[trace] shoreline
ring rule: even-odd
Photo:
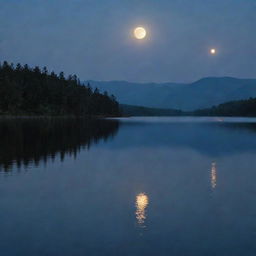
[[[52,115],[53,116],[49,115],[0,115],[0,119],[12,119],[16,118],[17,119],[30,119],[39,118],[70,118],[75,119],[79,118],[92,119],[112,118],[120,118],[125,116],[71,116],[67,115],[59,116],[61,115],[56,116]]]

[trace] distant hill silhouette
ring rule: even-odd
[[[114,94],[119,102],[123,104],[138,106],[142,106],[154,108],[179,109],[186,111],[190,111],[198,109],[208,108],[225,102],[237,100],[247,99],[251,97],[256,97],[256,79],[240,79],[229,77],[208,77],[189,84],[165,83],[131,83],[123,81],[112,81],[106,82],[100,81],[85,81],[86,85],[89,82],[93,88],[98,87],[102,92],[106,91],[110,94]]]
[[[121,104],[120,107],[121,113],[125,116],[176,116],[185,115],[186,113],[179,110],[171,109],[150,108],[146,107],[138,106],[136,106]]]

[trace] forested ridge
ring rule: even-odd
[[[81,84],[76,75],[70,75],[66,78],[62,72],[58,75],[53,72],[49,72],[45,66],[42,70],[37,66],[31,69],[28,65],[17,64],[16,66],[5,61],[0,66],[0,114],[5,115],[59,115],[92,116],[115,116],[119,115],[119,105],[114,96],[109,96],[105,91],[102,95],[97,88],[92,90],[90,86]]]
[[[109,96],[107,92],[101,93],[97,88],[92,89],[89,84],[86,86],[82,84],[75,74],[65,77],[63,71],[58,74],[53,72],[49,72],[45,66],[42,70],[37,66],[32,68],[27,65],[18,64],[15,66],[5,61],[0,66],[0,115],[38,115],[61,116],[120,116],[121,112],[125,115],[145,115],[152,116],[156,115],[160,116],[162,115],[173,116],[181,115],[210,116],[256,116],[256,98],[252,98],[244,100],[234,101],[225,103],[205,109],[201,109],[194,111],[184,111],[172,109],[159,109],[125,105],[120,106],[113,95]]]
[[[238,116],[251,117],[256,116],[256,98],[251,98],[237,101],[233,101],[221,104],[217,106],[213,106],[212,108],[205,109],[201,109],[193,112],[192,115],[205,116]]]
[[[120,108],[124,116],[227,116],[256,117],[256,98],[250,98],[248,99],[228,102],[209,108],[205,109],[201,109],[194,111],[184,111],[172,109],[164,109],[150,108],[134,106],[120,104]]]

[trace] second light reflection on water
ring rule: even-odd
[[[217,185],[217,175],[216,162],[212,162],[211,171],[211,185],[212,189],[216,189],[215,188]]]

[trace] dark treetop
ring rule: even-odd
[[[97,88],[92,90],[89,85],[87,86],[82,85],[75,75],[66,77],[65,79],[63,71],[57,76],[53,71],[49,74],[45,66],[41,71],[39,67],[31,68],[26,65],[22,66],[18,63],[15,69],[12,64],[9,65],[6,61],[1,65],[0,63],[0,114],[33,115],[74,115],[78,116],[87,115],[95,115],[112,116],[119,115],[119,105],[114,96],[108,96],[108,93],[101,94]]]

